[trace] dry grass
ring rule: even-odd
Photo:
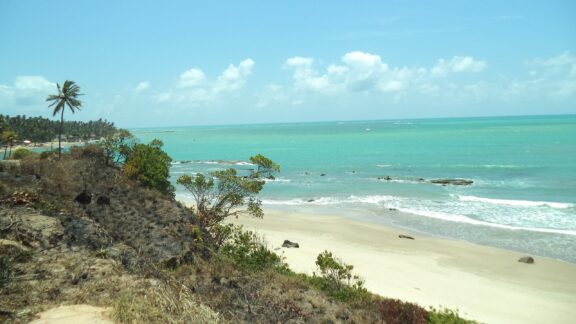
[[[114,302],[112,314],[113,319],[121,323],[216,323],[220,322],[220,315],[207,306],[198,302],[195,296],[191,293],[190,289],[182,285],[177,289],[171,289],[167,286],[163,286],[157,285],[144,290],[136,290],[127,292],[123,294]]]

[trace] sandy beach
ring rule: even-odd
[[[331,251],[345,263],[354,265],[354,273],[360,275],[369,290],[380,295],[412,302],[425,306],[442,306],[459,310],[460,314],[470,319],[488,323],[573,323],[576,312],[576,264],[536,257],[534,265],[517,262],[522,253],[472,244],[467,242],[444,239],[375,224],[355,221],[336,216],[301,214],[267,210],[263,219],[245,217],[229,220],[262,234],[272,248],[283,254],[292,270],[309,274],[316,270],[315,265],[316,256],[324,250]],[[300,243],[300,248],[279,248],[285,239]],[[400,234],[412,236],[415,240],[398,238]]]

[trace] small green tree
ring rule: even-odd
[[[11,154],[12,147],[17,139],[18,138],[17,133],[11,130],[4,130],[1,135],[1,139],[4,144],[5,146],[6,144],[4,155],[4,159],[9,158],[10,158]],[[10,151],[9,150],[8,156],[7,153],[8,147]]]
[[[106,161],[108,165],[123,165],[125,162],[130,152],[136,144],[136,141],[134,137],[128,130],[122,129],[118,129],[115,133],[106,137],[100,144],[103,150],[106,157]]]
[[[270,159],[260,154],[249,158],[251,162],[256,165],[257,169],[251,176],[256,178],[260,177],[270,179],[274,179],[274,172],[280,172],[280,166],[276,163]]]
[[[357,276],[352,274],[353,266],[344,263],[340,260],[334,257],[331,252],[325,251],[317,256],[316,265],[320,271],[321,277],[314,276],[312,282],[330,295],[342,301],[348,301],[358,303],[365,301],[368,298],[369,294],[366,288],[364,288],[364,282]]]
[[[261,218],[263,214],[261,207],[261,202],[256,196],[262,189],[265,183],[262,179],[263,176],[271,177],[273,171],[279,170],[279,166],[263,156],[259,155],[249,159],[258,166],[258,170],[249,176],[239,176],[236,170],[231,168],[210,173],[208,177],[202,174],[198,174],[193,176],[188,175],[184,175],[177,179],[177,183],[184,186],[192,195],[196,203],[195,211],[201,223],[209,230],[227,217],[245,214]]]
[[[162,149],[163,144],[162,141],[156,139],[148,144],[135,144],[131,149],[126,152],[127,154],[123,168],[126,175],[141,182],[144,185],[150,188],[158,190],[163,193],[174,196],[174,188],[168,180],[170,164],[172,160]]]

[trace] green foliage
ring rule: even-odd
[[[242,268],[252,271],[273,270],[281,272],[289,271],[287,266],[283,261],[281,257],[269,250],[261,238],[255,233],[251,231],[245,231],[242,226],[229,225],[219,225],[223,232],[229,236],[225,238],[220,250],[223,255],[229,258],[236,264]]]
[[[135,144],[127,153],[126,160],[123,168],[126,175],[139,181],[148,188],[155,189],[165,194],[174,196],[174,188],[168,180],[170,164],[172,160],[162,149],[162,142],[158,140],[154,140],[149,144]]]
[[[279,170],[279,166],[270,160],[260,155],[249,159],[255,163],[262,163],[262,170],[266,169],[268,171],[256,172],[248,177],[239,176],[236,170],[231,168],[210,173],[208,177],[202,174],[198,174],[193,176],[187,175],[181,176],[176,182],[184,187],[191,192],[196,204],[195,211],[199,219],[203,226],[209,229],[213,227],[229,216],[237,216],[242,214],[246,214],[261,218],[263,214],[261,207],[261,202],[256,196],[262,189],[265,183],[260,176],[267,175],[271,177],[273,170]]]
[[[23,148],[19,148],[15,150],[12,157],[14,159],[22,159],[28,156],[30,156],[36,154],[36,153],[27,149]]]
[[[14,144],[14,142],[18,139],[18,135],[14,131],[10,130],[4,130],[0,136],[0,139],[3,144],[7,146],[5,147],[10,149],[9,153],[7,155],[7,150],[5,149],[4,155],[4,159],[9,158],[10,158],[11,154],[11,149]]]
[[[312,284],[316,286],[338,300],[347,302],[360,303],[366,301],[369,297],[369,293],[363,285],[363,281],[357,276],[352,274],[353,266],[345,264],[340,260],[334,257],[331,252],[325,251],[317,256],[316,264],[320,272],[321,276],[314,275],[310,280]]]
[[[256,172],[252,174],[252,177],[258,177],[270,179],[274,179],[274,172],[280,172],[280,166],[268,158],[260,154],[256,155],[257,156],[250,157],[250,161],[257,166]]]
[[[428,315],[428,322],[432,324],[461,324],[474,323],[473,321],[469,321],[464,319],[459,316],[458,311],[454,311],[446,308],[437,309],[431,306]]]
[[[136,143],[134,136],[127,130],[123,129],[118,129],[115,133],[108,136],[100,143],[106,157],[108,165],[117,164],[124,164],[126,160],[128,155],[133,148]]]

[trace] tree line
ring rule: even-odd
[[[15,133],[19,141],[28,140],[32,142],[47,142],[51,141],[58,136],[60,124],[60,121],[47,119],[42,117],[28,117],[24,115],[10,116],[0,114],[0,134],[6,131],[11,131]],[[80,140],[99,139],[110,135],[114,133],[116,129],[113,122],[101,119],[86,122],[76,121],[64,121],[62,128],[62,133],[66,138]]]

